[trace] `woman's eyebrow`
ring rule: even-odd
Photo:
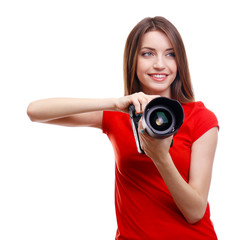
[[[145,49],[154,51],[157,49],[150,47],[143,47],[139,49],[141,50]],[[165,49],[165,51],[173,51],[173,48],[167,48],[169,49]]]
[[[143,47],[139,49],[143,50],[142,49],[155,50],[154,48],[148,47]]]
[[[164,51],[173,51],[175,49],[171,48],[169,48]]]

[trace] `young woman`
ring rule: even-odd
[[[125,239],[129,240],[138,239],[142,240],[185,239],[209,239],[217,239],[210,217],[209,205],[207,201],[211,178],[213,162],[217,143],[218,123],[216,116],[204,106],[203,102],[195,102],[193,94],[185,49],[181,37],[176,29],[169,21],[162,17],[144,19],[136,25],[129,35],[126,43],[124,55],[124,70],[125,96],[119,98],[97,99],[54,98],[35,101],[28,106],[28,115],[32,121],[70,126],[84,126],[100,128],[109,138],[114,148],[116,165],[115,174],[115,200],[118,228],[115,239]],[[142,113],[147,103],[158,96],[162,96],[178,100],[182,105],[185,115],[184,123],[175,136],[171,136],[164,139],[156,139],[151,137],[143,130],[141,120],[139,124],[140,142],[145,154],[138,154],[128,112],[129,104],[134,104],[137,113]],[[171,140],[174,139],[174,145],[170,148]]]

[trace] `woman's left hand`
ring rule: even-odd
[[[172,134],[171,136],[164,138],[160,139],[154,138],[148,135],[143,128],[142,123],[142,119],[140,119],[138,127],[139,137],[141,147],[147,156],[151,158],[155,163],[155,161],[164,160],[169,154],[169,150],[172,142],[173,136]]]

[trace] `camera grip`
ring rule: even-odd
[[[135,108],[133,104],[131,104],[128,109],[130,117],[132,127],[135,140],[138,152],[142,154],[144,154],[144,152],[141,147],[140,144],[139,136],[138,131],[138,123],[142,115],[143,114],[135,114]]]

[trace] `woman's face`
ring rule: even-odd
[[[149,94],[155,94],[171,98],[171,89],[170,87],[174,80],[177,74],[177,66],[174,51],[173,53],[173,48],[167,36],[163,32],[155,30],[145,33],[141,41],[139,53],[137,57],[137,67],[136,72],[141,85],[141,89],[144,93]]]

